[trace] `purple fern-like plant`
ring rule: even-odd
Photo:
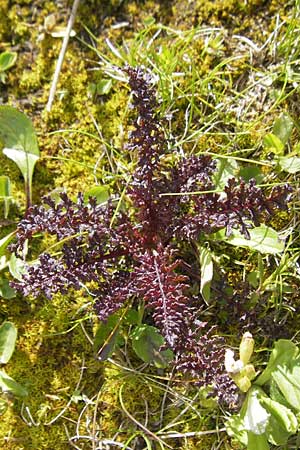
[[[13,287],[25,295],[37,296],[43,293],[48,299],[57,292],[66,293],[70,288],[81,289],[87,283],[92,282],[95,301],[95,310],[100,320],[105,320],[133,298],[143,301],[164,338],[167,346],[175,352],[175,365],[179,371],[192,377],[196,384],[210,386],[220,402],[230,403],[237,400],[237,392],[235,386],[224,370],[224,340],[217,335],[216,328],[201,321],[201,294],[196,297],[190,295],[191,275],[186,271],[189,261],[184,261],[182,247],[190,245],[202,235],[208,235],[225,227],[228,235],[236,228],[249,239],[249,228],[260,224],[277,209],[285,209],[290,192],[289,186],[276,187],[267,195],[251,180],[248,184],[238,179],[230,179],[223,193],[204,193],[197,195],[191,193],[214,190],[212,176],[216,169],[216,162],[208,155],[182,157],[177,164],[168,166],[162,162],[168,149],[159,114],[159,107],[150,75],[140,68],[124,67],[132,93],[132,103],[137,115],[129,139],[127,150],[136,156],[137,163],[127,194],[131,201],[128,211],[115,213],[112,201],[100,206],[91,198],[85,203],[81,193],[74,202],[64,193],[57,204],[46,196],[42,205],[29,207],[17,230],[17,239],[12,249],[21,256],[25,242],[40,232],[55,236],[58,242],[64,240],[59,256],[43,253],[34,265],[29,265],[22,281],[12,283]],[[180,195],[166,195],[173,192]]]

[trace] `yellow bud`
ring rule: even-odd
[[[57,20],[57,15],[54,13],[45,17],[44,22],[44,28],[46,32],[51,32],[54,27],[55,27]]]
[[[246,392],[250,389],[251,385],[251,382],[247,376],[242,376],[244,377],[240,377],[236,380],[234,380],[237,385],[242,392]]]
[[[241,375],[244,376],[248,376],[246,377],[250,380],[253,380],[255,378],[256,374],[254,366],[251,364],[247,364],[241,371]]]
[[[254,347],[254,340],[251,334],[252,333],[246,332],[243,336],[240,345],[239,349],[240,355],[240,359],[242,362],[244,366],[248,364],[252,355]]]

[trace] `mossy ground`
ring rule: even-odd
[[[262,93],[249,86],[249,73],[255,74],[271,63],[267,54],[249,51],[247,41],[241,41],[236,35],[251,39],[257,47],[263,46],[275,29],[277,17],[287,22],[280,32],[284,32],[292,21],[294,2],[250,0],[246,1],[221,0],[169,1],[110,1],[92,0],[81,2],[76,23],[77,38],[70,40],[52,111],[46,114],[45,109],[51,81],[62,41],[47,34],[42,38],[44,20],[50,13],[57,13],[58,23],[66,23],[72,2],[43,0],[38,2],[0,0],[0,45],[2,49],[14,49],[18,54],[17,64],[9,71],[7,84],[1,86],[1,101],[15,106],[28,114],[33,121],[38,134],[41,158],[36,167],[33,183],[33,201],[38,203],[41,196],[56,189],[63,189],[75,196],[78,191],[85,191],[95,184],[109,184],[118,189],[118,178],[124,179],[131,162],[124,149],[127,134],[128,90],[123,83],[114,81],[111,91],[106,95],[91,94],[89,86],[107,78],[99,68],[98,52],[108,58],[115,59],[106,43],[107,38],[117,47],[125,42],[129,49],[129,58],[147,64],[147,43],[156,30],[149,32],[139,48],[135,39],[138,33],[142,42],[143,32],[152,21],[170,28],[162,31],[156,47],[154,42],[151,52],[158,54],[155,64],[162,65],[168,76],[161,79],[162,107],[174,117],[173,130],[176,138],[184,133],[187,107],[191,108],[190,93],[191,79],[196,78],[191,131],[207,127],[215,120],[218,102],[223,102],[225,106],[218,118],[223,123],[213,128],[213,132],[201,133],[196,141],[182,141],[182,148],[186,151],[225,153],[229,150],[255,159],[259,142],[280,110],[296,108],[296,96],[288,97],[268,113],[272,100],[272,91],[265,104]],[[55,298],[53,302],[22,299],[1,300],[1,317],[16,323],[19,335],[16,350],[7,368],[8,373],[29,389],[29,394],[21,409],[21,401],[8,398],[8,411],[0,419],[0,448],[15,450],[64,450],[72,447],[70,442],[82,449],[96,449],[92,441],[95,431],[99,439],[114,440],[123,443],[136,432],[140,433],[135,448],[145,448],[141,430],[121,406],[120,390],[123,385],[122,397],[127,410],[138,422],[145,423],[145,410],[149,416],[147,426],[154,431],[159,421],[165,391],[155,383],[97,361],[92,347],[78,322],[90,309],[79,312],[88,302],[86,297],[77,294]],[[188,450],[213,448],[238,449],[225,434],[168,441],[170,447]],[[13,162],[1,155],[2,174],[10,176],[17,205],[14,209],[14,220],[21,218],[24,210],[23,180]],[[192,409],[188,409],[177,428],[180,433],[212,429],[218,425],[218,413],[210,413],[207,423]],[[200,28],[215,28],[215,33],[199,35],[187,45],[174,31],[187,33]],[[166,426],[184,407],[179,400],[166,406],[163,422]],[[193,60],[193,70],[174,84],[175,96],[169,89],[172,74],[190,66]],[[283,84],[279,73],[271,88],[275,99]],[[68,436],[76,436],[77,423],[79,432],[89,433],[90,439],[69,441]],[[95,326],[95,319],[82,320],[85,327],[91,334]],[[234,273],[232,285],[243,278],[243,267]],[[232,259],[242,259],[246,253],[232,250]],[[88,33],[87,28],[98,38],[97,45]],[[65,408],[61,417],[49,424]],[[174,61],[176,52],[183,57]],[[153,448],[160,448],[152,439]],[[193,408],[202,411],[201,404]],[[232,98],[241,98],[235,104]],[[284,224],[289,218],[282,218]]]

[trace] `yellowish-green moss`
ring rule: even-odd
[[[64,450],[67,445],[66,434],[61,420],[55,420],[53,424],[47,425],[65,407],[64,417],[77,422],[82,405],[72,402],[68,404],[76,389],[90,396],[95,395],[101,385],[101,370],[100,363],[95,364],[92,348],[79,326],[71,330],[73,319],[82,303],[85,304],[86,299],[78,296],[74,299],[57,297],[51,302],[30,305],[23,299],[24,304],[16,300],[12,308],[13,312],[9,317],[17,325],[19,333],[17,348],[7,368],[9,374],[27,388],[29,395],[24,399],[23,410],[23,415],[28,423],[27,425],[19,419],[21,402],[17,401],[11,405],[1,419],[0,428],[0,446],[7,442],[7,448],[13,449],[17,448],[32,449],[41,448],[50,449],[55,448]],[[86,367],[84,381],[78,385],[81,376],[82,366]],[[28,410],[32,417],[28,416]],[[35,424],[31,424],[32,418]]]

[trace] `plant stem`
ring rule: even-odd
[[[48,101],[46,107],[46,111],[50,112],[52,107],[52,103],[53,103],[57,85],[64,58],[67,48],[71,31],[75,20],[76,15],[80,0],[74,0],[69,20],[67,26],[66,31],[60,53],[58,58],[54,75],[52,83],[50,90]]]

